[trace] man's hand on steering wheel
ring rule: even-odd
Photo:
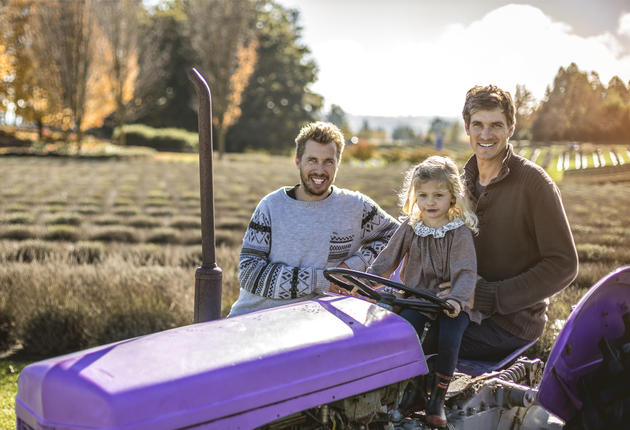
[[[343,295],[366,298],[359,294],[359,288],[355,287],[351,292],[337,285],[333,282],[330,282],[329,292],[336,294]],[[345,263],[341,263],[336,267],[344,269],[350,269]]]

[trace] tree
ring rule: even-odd
[[[345,111],[339,106],[335,104],[332,104],[329,111],[325,117],[325,121],[335,124],[342,132],[345,138],[348,139],[352,137],[352,132],[349,125],[347,120]]]
[[[415,132],[412,127],[406,124],[399,124],[393,129],[392,134],[392,140],[412,141],[416,136]]]
[[[187,18],[181,1],[175,1],[164,4],[161,8],[143,16],[140,29],[140,70],[133,99],[128,106],[128,115],[139,122],[156,127],[173,127],[197,130],[197,118],[192,102],[195,96],[194,89],[186,77],[187,72],[194,66],[194,55],[186,36]],[[153,75],[154,80],[145,78]]]
[[[101,0],[98,4],[98,20],[107,40],[107,56],[110,60],[108,69],[111,80],[115,109],[115,124],[121,131],[126,121],[127,111],[127,104],[133,97],[135,81],[138,75],[138,39],[140,4],[140,0]],[[117,134],[119,144],[125,145],[125,134],[121,132]]]
[[[322,98],[310,90],[309,85],[315,81],[317,70],[314,62],[308,57],[310,53],[309,49],[299,42],[301,30],[297,23],[299,15],[297,11],[287,9],[271,1],[262,1],[257,4],[256,36],[258,41],[257,55],[258,61],[243,96],[242,114],[235,126],[228,131],[227,138],[233,151],[241,151],[248,148],[282,152],[294,146],[294,139],[302,125],[315,119],[322,104]]]
[[[189,37],[202,71],[207,76],[212,92],[213,116],[213,124],[217,132],[219,153],[221,157],[225,151],[225,138],[229,127],[233,125],[241,114],[240,106],[243,92],[247,86],[257,58],[257,41],[252,30],[256,15],[255,4],[252,0],[188,0],[185,8],[189,22]]]
[[[44,123],[64,127],[64,115],[58,91],[51,91],[50,80],[47,72],[49,64],[40,61],[33,51],[38,4],[30,0],[12,0],[3,6],[1,15],[0,36],[1,43],[4,47],[5,59],[8,64],[8,71],[0,80],[0,98],[4,107],[12,106],[15,114],[23,120],[37,125],[41,140]]]
[[[606,130],[605,138],[609,140],[621,140],[630,137],[630,91],[619,77],[613,76],[609,82],[603,103],[602,114],[602,121],[603,129]]]
[[[93,0],[75,0],[73,1],[52,1],[38,8],[36,31],[33,45],[35,54],[39,60],[38,66],[46,69],[38,69],[38,73],[48,73],[47,93],[52,94],[58,92],[63,105],[67,110],[71,125],[76,134],[77,151],[80,152],[81,147],[89,79],[95,51],[93,36],[94,25]]]
[[[516,122],[514,136],[515,139],[531,139],[531,127],[535,110],[535,100],[532,93],[523,85],[517,85],[514,99]]]
[[[600,139],[604,133],[602,122],[602,102],[605,97],[605,89],[595,72],[588,73],[580,71],[575,63],[571,63],[566,69],[561,67],[556,76],[552,87],[547,89],[545,97],[539,108],[532,126],[533,137],[537,140],[575,140]]]

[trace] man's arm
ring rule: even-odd
[[[398,227],[399,222],[376,204],[373,200],[362,194],[363,202],[363,207],[361,225],[361,230],[362,246],[356,253],[348,258],[344,262],[350,269],[364,271],[370,266],[380,252],[384,249]]]
[[[296,267],[277,262],[270,262],[269,257],[271,246],[271,218],[265,204],[259,204],[246,231],[241,251],[238,272],[238,279],[241,287],[253,294],[272,299],[289,299],[301,297],[315,292],[322,293],[328,291],[329,284],[323,276],[323,271],[310,267]]]
[[[478,280],[475,292],[475,309],[489,315],[496,313],[507,314],[519,311],[545,299],[566,287],[576,278],[578,264],[577,253],[568,222],[562,203],[559,191],[553,183],[549,182],[539,186],[533,193],[536,197],[536,201],[532,203],[531,215],[534,222],[534,236],[541,257],[539,261],[527,270],[511,278],[492,282],[482,279]]]

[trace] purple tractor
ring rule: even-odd
[[[211,110],[209,86],[195,69],[190,75],[200,96],[199,118],[203,264],[196,271],[195,302],[195,324],[114,343],[34,363],[24,368],[19,376],[16,406],[17,430],[86,430],[103,429],[148,430],[173,429],[429,429],[413,397],[431,385],[428,377],[432,359],[424,356],[420,339],[409,323],[387,308],[393,305],[440,312],[445,303],[431,295],[403,299],[373,289],[374,284],[386,284],[394,288],[414,292],[398,282],[344,269],[328,269],[326,277],[346,289],[358,288],[376,303],[348,296],[328,296],[223,320],[219,319],[221,272],[214,261],[214,227],[212,193],[212,165]],[[615,270],[590,289],[573,310],[554,345],[546,366],[538,359],[519,358],[522,349],[499,363],[461,362],[446,399],[448,428],[461,430],[600,429],[630,429],[630,266]]]
[[[379,305],[355,297],[331,296],[227,319],[195,324],[66,355],[28,365],[19,376],[16,404],[18,430],[45,429],[252,429],[427,429],[421,413],[412,410],[403,415],[408,387],[421,387],[423,376],[429,371],[416,331],[402,318]],[[544,370],[541,360],[518,359],[510,366],[475,375],[458,372],[447,396],[447,418],[451,429],[627,429],[630,359],[630,266],[614,271],[594,286],[575,307],[556,341]],[[341,283],[357,285],[380,302],[413,307],[436,307],[422,300],[400,300],[368,289],[370,275],[335,268],[327,273]]]

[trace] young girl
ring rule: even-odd
[[[482,315],[471,309],[477,276],[476,259],[472,233],[477,231],[477,219],[469,204],[455,163],[447,157],[431,156],[409,171],[401,194],[402,210],[408,216],[367,271],[387,278],[404,259],[400,274],[401,281],[409,287],[437,294],[441,283],[450,282],[451,288],[450,293],[444,297],[454,310],[441,312],[432,323],[423,347],[425,353],[438,353],[435,369],[435,385],[426,409],[427,420],[432,426],[445,427],[444,401],[446,392],[454,371],[462,336],[470,320],[479,324]],[[420,336],[426,323],[432,318],[416,310],[406,309],[399,314],[413,325]]]

